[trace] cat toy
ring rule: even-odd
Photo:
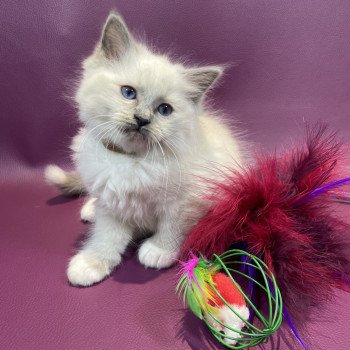
[[[254,291],[254,300],[260,305],[264,304],[261,299],[274,300],[275,309],[281,310],[283,318],[301,345],[306,349],[306,345],[298,333],[296,325],[303,326],[312,314],[313,309],[332,299],[334,288],[339,288],[349,292],[350,266],[348,238],[349,226],[333,215],[332,199],[336,188],[350,182],[350,177],[339,179],[341,174],[340,159],[341,145],[337,140],[335,135],[328,132],[325,125],[313,130],[308,129],[305,146],[296,148],[279,157],[275,155],[269,156],[257,157],[255,165],[239,171],[235,170],[226,173],[224,182],[207,181],[211,193],[205,198],[211,202],[210,210],[189,233],[182,247],[182,259],[191,258],[188,262],[182,264],[182,277],[180,281],[188,305],[209,324],[207,314],[214,315],[215,323],[220,317],[218,311],[207,305],[216,300],[213,296],[220,288],[210,276],[219,268],[217,258],[230,256],[232,247],[238,244],[245,246],[245,253],[241,253],[241,261],[245,261],[248,253],[248,273],[238,269],[231,270],[232,261],[220,266],[223,271],[241,293],[245,302],[250,308],[250,315],[247,321],[244,313],[240,315],[246,326],[240,323],[234,331],[229,324],[229,330],[237,336],[220,335],[214,332],[214,336],[233,349],[242,349],[247,348],[251,338],[257,339],[257,334],[248,330],[254,323],[254,318],[265,326],[267,337],[280,323],[266,325],[261,317],[257,317],[255,304],[237,284],[234,279],[242,275],[251,282],[246,288]],[[193,253],[199,257],[197,270],[206,267],[206,272],[199,273],[194,269],[195,280],[186,265],[193,260]],[[257,280],[254,276],[253,262],[258,261],[264,268],[264,274],[261,273]],[[213,262],[209,262],[202,257],[214,257]],[[209,290],[209,297],[202,293],[203,290]],[[262,284],[265,288],[257,288],[256,282]],[[271,315],[268,311],[267,319],[271,321]],[[266,296],[267,290],[273,298]],[[198,280],[198,274],[204,278]],[[200,315],[197,307],[202,310]],[[277,298],[280,292],[281,300]],[[236,309],[231,307],[232,313]]]
[[[282,321],[282,298],[275,279],[264,262],[260,259],[241,250],[234,249],[224,253],[220,256],[214,255],[211,262],[202,257],[193,256],[186,262],[181,262],[182,267],[180,271],[181,277],[177,287],[177,292],[183,294],[185,302],[196,316],[204,321],[216,339],[224,345],[232,349],[242,349],[254,346],[266,341],[266,339],[278,329]],[[265,295],[268,306],[268,317],[264,317],[253,303],[253,287],[260,288],[261,292]],[[250,293],[246,294],[236,280],[237,276],[241,277],[241,283],[248,282]],[[254,275],[259,274],[263,277],[261,282],[247,274],[247,269],[254,269]],[[252,323],[253,315],[257,317],[260,323],[260,328]]]

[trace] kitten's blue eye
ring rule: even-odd
[[[136,91],[133,87],[129,86],[122,86],[121,88],[121,92],[124,97],[131,100],[136,98]]]
[[[173,109],[171,105],[164,103],[163,103],[159,105],[157,109],[160,114],[164,116],[168,116],[172,113]]]

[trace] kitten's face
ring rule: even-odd
[[[175,152],[180,151],[190,138],[194,136],[197,120],[196,116],[199,110],[202,95],[216,79],[220,73],[220,68],[214,67],[188,69],[179,64],[172,63],[164,56],[153,54],[144,46],[138,43],[132,38],[120,17],[112,15],[107,20],[103,33],[101,42],[92,56],[87,59],[84,64],[84,75],[79,89],[76,98],[80,108],[80,118],[96,137],[102,141],[113,142],[128,151],[138,151],[147,150],[151,147],[167,147]]]

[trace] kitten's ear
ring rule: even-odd
[[[118,60],[123,56],[131,44],[131,37],[122,17],[112,12],[108,17],[106,22],[104,26],[101,41],[101,48],[105,55],[109,59],[114,59]]]
[[[206,66],[208,67],[193,68],[187,69],[185,74],[187,79],[191,84],[193,89],[190,92],[192,100],[197,103],[205,93],[218,79],[222,74],[224,70],[223,67],[217,66]]]

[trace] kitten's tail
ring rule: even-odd
[[[80,177],[76,171],[67,172],[62,169],[56,165],[48,165],[45,169],[45,177],[48,183],[53,185],[57,187],[60,192],[64,195],[68,196],[81,195],[86,193],[86,190],[83,185]]]

